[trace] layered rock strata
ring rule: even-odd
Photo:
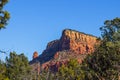
[[[73,30],[69,29],[65,29],[64,31],[63,29],[62,35],[60,39],[49,42],[46,48],[40,56],[33,59],[30,63],[30,64],[34,64],[36,62],[40,62],[42,69],[46,69],[49,68],[53,71],[57,71],[59,67],[60,66],[67,63],[70,60],[68,59],[75,58],[79,61],[77,62],[80,62],[81,63],[83,59],[84,59],[86,55],[91,53],[94,52],[95,48],[95,46],[99,44],[99,42],[98,38],[92,35],[87,34]]]

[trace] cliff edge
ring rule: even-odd
[[[42,69],[52,68],[50,69],[53,71],[57,71],[59,66],[61,66],[63,64],[68,64],[66,63],[70,60],[68,59],[75,58],[81,63],[83,59],[84,59],[86,55],[91,53],[94,52],[95,48],[95,45],[99,44],[98,38],[95,36],[89,34],[85,34],[85,33],[69,29],[64,29],[66,30],[63,30],[61,38],[57,40],[52,41],[48,43],[46,48],[40,56],[36,58],[37,57],[33,58],[33,60],[29,63],[32,64],[33,64],[37,62],[41,62],[40,63],[42,67]]]

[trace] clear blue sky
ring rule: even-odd
[[[34,51],[38,51],[40,55],[41,53],[46,47],[47,43],[55,39],[59,39],[61,35],[62,30],[66,28],[74,29],[76,30],[90,34],[92,34],[96,36],[100,36],[100,34],[99,27],[103,25],[104,21],[108,19],[112,19],[116,17],[120,17],[120,0],[10,0],[10,2],[5,6],[5,10],[8,10],[11,14],[11,18],[8,25],[6,26],[7,28],[0,31],[0,49],[10,52],[8,51],[15,51],[18,53],[25,53],[29,60],[31,60]],[[3,54],[0,54],[0,58],[4,59],[1,57],[6,56]]]

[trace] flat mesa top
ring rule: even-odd
[[[77,32],[77,33],[86,35],[91,36],[97,38],[98,38],[98,37],[91,34],[86,34],[86,33],[75,30],[71,29],[64,29],[63,32],[63,34],[68,31],[73,32]]]

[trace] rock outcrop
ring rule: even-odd
[[[35,51],[33,54],[33,59],[36,59],[38,56],[38,52]]]
[[[91,53],[94,52],[95,48],[94,49],[95,45],[99,44],[99,42],[98,38],[92,35],[87,34],[73,30],[69,29],[65,29],[62,33],[62,35],[60,39],[58,40],[56,40],[49,42],[46,48],[43,52],[39,57],[33,59],[30,63],[30,64],[34,64],[34,63],[39,61],[42,66],[43,69],[45,69],[49,68],[53,71],[57,71],[60,65],[61,66],[63,64],[68,64],[66,63],[70,60],[68,59],[74,58],[79,59],[77,60],[81,63],[83,59],[84,59],[86,55]]]
[[[96,44],[97,43],[98,43],[97,37],[83,33],[77,31],[69,30],[71,29],[67,30],[64,30],[62,34],[62,36],[60,40],[60,49],[63,50],[71,50],[79,54],[86,54],[90,53],[94,51],[94,47]]]

